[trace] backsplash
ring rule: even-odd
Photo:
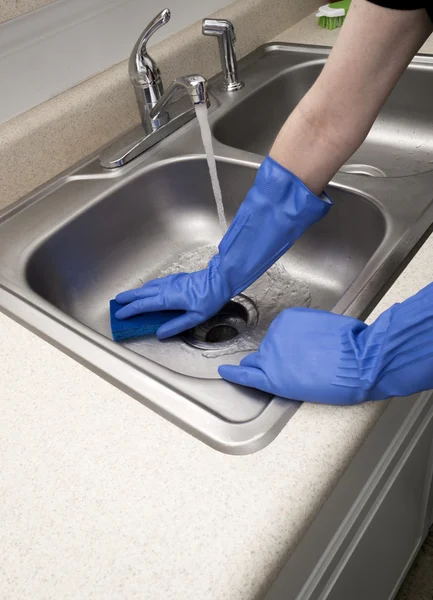
[[[55,2],[57,0],[0,0],[0,23],[1,23],[21,15],[30,12],[48,4]]]

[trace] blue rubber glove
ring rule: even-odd
[[[258,351],[245,357],[238,366],[224,365],[219,368],[220,375],[228,381],[255,388],[290,399],[338,405],[351,405],[370,400],[379,400],[397,396],[404,396],[433,388],[433,283],[401,304],[396,304],[386,311],[370,326],[356,319],[314,309],[296,308],[284,310],[273,322]]]
[[[172,275],[146,283],[140,288],[121,293],[115,297],[118,303],[126,305],[115,314],[118,319],[124,319],[140,313],[167,310],[182,310],[186,312],[159,327],[157,334],[160,339],[169,337],[200,324],[215,314],[233,297],[245,289],[259,277],[288,250],[307,228],[320,219],[328,212],[331,203],[326,196],[322,199],[314,195],[299,179],[268,156],[259,168],[255,181],[219,246],[219,253],[213,257],[206,269],[190,274],[183,273]]]

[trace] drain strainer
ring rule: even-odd
[[[253,302],[246,295],[238,295],[223,307],[220,312],[210,319],[183,334],[182,339],[190,345],[200,349],[208,350],[225,348],[238,343],[247,337],[257,324],[258,316],[257,310]]]

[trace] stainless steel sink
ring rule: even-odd
[[[359,317],[365,315],[425,235],[433,219],[433,172],[401,177],[374,178],[340,172],[327,190],[335,204],[327,217],[310,229],[268,273],[203,326],[163,343],[148,337],[116,345],[110,337],[108,301],[118,292],[175,269],[199,268],[211,255],[221,236],[197,122],[192,121],[131,163],[116,170],[103,170],[96,153],[0,214],[0,308],[165,417],[219,450],[232,453],[252,453],[272,441],[300,404],[228,384],[217,377],[217,365],[228,362],[236,363],[247,353],[257,348],[274,316],[288,306],[302,305],[326,309]],[[284,117],[280,89],[293,105],[312,82],[324,60],[325,50],[281,45],[263,47],[239,63],[244,89],[231,95],[220,90],[218,77],[211,82],[210,122],[215,133],[218,168],[228,219],[232,218],[248,190],[270,140],[266,123],[276,130]],[[366,164],[380,168],[372,144],[364,146]],[[273,89],[276,95],[275,111],[261,105],[266,87],[266,99]],[[402,119],[410,120],[414,101],[406,94],[407,109],[401,108]],[[430,79],[432,66],[426,61],[418,76]]]
[[[27,282],[31,289],[63,313],[107,337],[111,337],[107,314],[107,299],[114,297],[119,290],[139,286],[142,282],[158,276],[183,256],[187,266],[198,259],[197,267],[206,265],[196,251],[205,248],[204,256],[209,259],[221,238],[206,161],[202,158],[187,158],[138,171],[130,182],[110,192],[102,199],[54,232],[30,255],[26,267]],[[331,193],[335,204],[329,217],[310,229],[279,262],[280,269],[270,269],[271,277],[265,276],[260,284],[253,285],[244,295],[251,299],[257,316],[253,339],[246,340],[248,348],[253,348],[266,331],[271,321],[281,310],[296,303],[331,309],[349,286],[356,279],[384,238],[386,226],[383,214],[376,206],[358,194],[342,189],[333,189]],[[210,343],[199,351],[187,341],[177,339],[162,343],[152,337],[126,343],[126,347],[179,373],[196,377],[216,378],[218,365],[223,360],[238,360],[246,351],[237,344]],[[251,186],[256,172],[256,168],[238,164],[219,162],[218,169],[228,216],[231,219]],[[230,416],[238,411],[238,406],[220,401],[215,410]]]
[[[214,132],[217,139],[228,145],[262,155],[268,152],[279,130],[290,113],[313,84],[319,75],[330,50],[315,47],[293,46],[289,49],[285,46],[273,45],[258,50],[260,68],[254,69],[254,81],[242,91],[243,101],[237,102],[216,124]],[[433,167],[433,124],[431,100],[433,93],[433,80],[432,57],[416,57],[391,94],[364,143],[347,163],[352,167],[351,171],[376,176],[403,176],[430,171]],[[338,100],[330,102],[330,110],[338,110]]]

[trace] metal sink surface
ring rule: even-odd
[[[0,306],[2,310],[163,416],[220,451],[236,454],[253,453],[271,442],[301,404],[221,381],[217,373],[218,364],[236,362],[258,347],[273,318],[286,307],[304,305],[359,317],[365,316],[428,233],[433,219],[433,174],[429,169],[429,145],[433,149],[433,107],[413,88],[433,86],[433,63],[431,57],[416,58],[391,96],[366,142],[348,163],[359,167],[343,169],[381,175],[375,178],[348,172],[339,172],[327,190],[334,203],[327,217],[309,229],[268,273],[202,327],[161,343],[152,336],[116,344],[110,337],[108,302],[116,293],[175,270],[190,270],[204,266],[219,242],[221,235],[198,125],[195,119],[124,167],[107,171],[99,165],[99,151],[0,213]],[[220,75],[210,81],[211,106],[209,112],[220,181],[228,220],[232,219],[253,182],[257,170],[281,124],[318,75],[329,50],[323,48],[273,43],[259,49],[239,62],[240,75],[246,86],[239,93],[222,92]]]
[[[389,96],[365,141],[346,164],[352,168],[347,171],[369,174],[375,176],[404,176],[430,171],[433,167],[433,125],[431,99],[433,92],[432,58],[428,56],[418,56],[413,61]],[[321,48],[298,48],[294,45],[289,52],[278,51],[278,46],[266,47],[259,66],[255,71],[255,78],[244,92],[244,101],[236,103],[219,121],[214,130],[215,137],[227,145],[263,155],[268,153],[279,130],[288,116],[318,77],[325,63],[328,52]]]

